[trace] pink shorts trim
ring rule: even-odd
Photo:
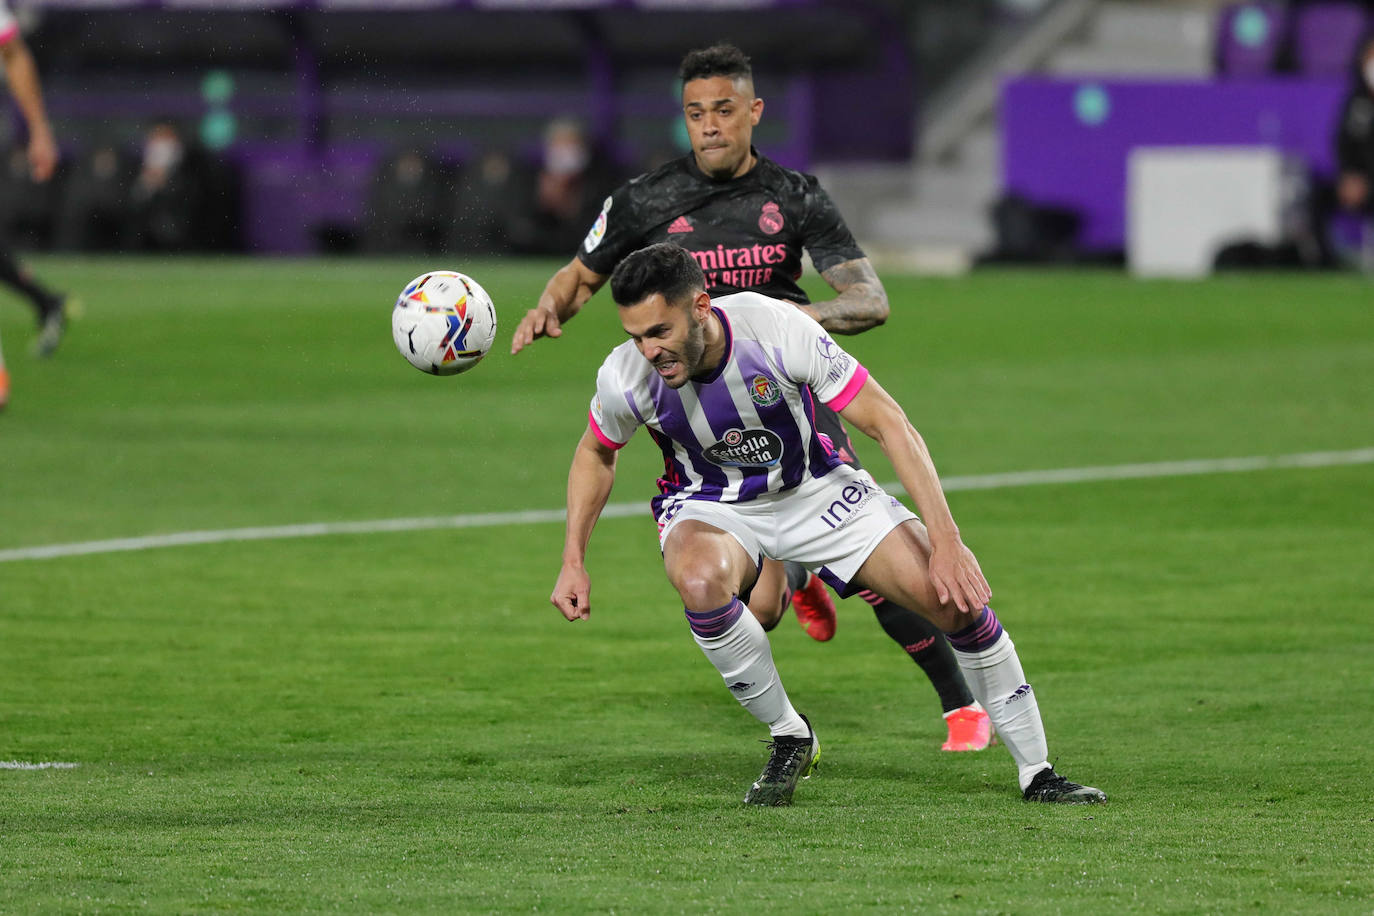
[[[842,391],[833,398],[825,402],[826,406],[837,412],[843,410],[859,392],[870,375],[865,367],[859,365],[854,375]]]
[[[0,45],[5,45],[18,35],[19,29],[18,24],[13,24],[7,29],[0,30]]]

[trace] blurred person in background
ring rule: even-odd
[[[552,120],[545,130],[538,167],[515,172],[513,193],[507,211],[507,234],[514,251],[530,254],[562,254],[576,247],[597,212],[606,192],[616,183],[617,177],[607,155],[597,150],[580,122],[569,117]]]
[[[461,169],[458,178],[454,218],[450,221],[445,247],[451,251],[478,254],[495,254],[510,251],[503,215],[511,212],[512,168],[510,158],[502,150],[493,149],[485,151],[477,162]]]
[[[112,143],[101,143],[93,148],[71,171],[66,181],[58,212],[54,244],[61,250],[92,251],[117,251],[122,245],[132,183],[131,165]]]
[[[752,144],[752,130],[760,122],[765,102],[755,96],[750,58],[733,45],[721,44],[687,53],[680,66],[683,112],[692,151],[620,187],[607,198],[575,257],[549,280],[535,308],[529,310],[513,334],[511,353],[517,353],[540,337],[561,337],[562,328],[605,283],[623,257],[649,244],[671,241],[691,251],[704,270],[712,298],[749,290],[791,302],[833,334],[855,334],[884,323],[890,309],[883,284],[829,197],[813,176],[784,168],[759,154]],[[883,629],[929,677],[939,697],[948,734],[944,751],[984,750],[991,741],[990,718],[971,693],[945,635],[924,617],[869,592],[860,594],[871,604]],[[790,604],[807,633],[821,642],[835,633],[836,609],[822,580],[799,564],[769,561],[745,601],[766,630],[774,628]],[[838,414],[817,404],[817,421],[825,441],[846,463],[861,468]],[[799,285],[804,250],[836,298],[812,303]]]
[[[168,252],[181,251],[195,247],[194,226],[201,190],[194,163],[178,128],[172,122],[162,121],[151,126],[145,135],[138,172],[129,193],[127,242],[135,250]]]
[[[58,163],[58,150],[43,103],[41,86],[33,58],[19,33],[18,24],[4,0],[0,0],[0,59],[8,87],[26,124],[28,133],[27,159],[33,180],[46,183],[53,175]],[[7,246],[0,239],[0,280],[28,299],[37,313],[40,330],[34,345],[34,353],[42,358],[50,355],[60,343],[66,320],[66,297],[45,288],[15,261]],[[9,402],[9,377],[0,352],[0,410]]]
[[[366,250],[373,253],[394,253],[421,250],[427,253],[437,253],[442,250],[452,215],[449,210],[451,190],[436,164],[419,150],[409,149],[400,152],[382,165],[375,177],[369,201],[364,243]]]
[[[51,248],[53,234],[55,202],[65,184],[65,157],[60,160],[53,177],[44,182],[35,181],[25,144],[13,144],[0,167],[0,235],[11,249],[39,251]],[[0,106],[8,110],[8,106],[0,99]]]
[[[1342,209],[1369,214],[1374,211],[1374,196],[1370,193],[1374,184],[1374,34],[1361,41],[1355,61],[1351,88],[1342,108],[1336,141],[1336,150],[1339,174],[1336,187],[1337,201]]]

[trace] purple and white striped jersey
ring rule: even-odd
[[[838,412],[860,391],[868,374],[858,361],[839,347],[820,325],[792,304],[747,291],[713,299],[713,308],[726,333],[726,354],[720,366],[705,379],[693,379],[679,389],[668,387],[631,340],[619,345],[607,358],[598,373],[597,392],[590,409],[590,427],[603,444],[616,450],[626,444],[637,427],[644,424],[663,452],[665,465],[655,512],[663,499],[674,496],[724,502],[742,502],[794,488],[809,477],[820,478],[843,463],[827,439],[818,435],[814,414],[817,399]]]

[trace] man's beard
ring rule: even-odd
[[[690,325],[688,335],[678,356],[678,360],[684,372],[679,382],[667,382],[668,386],[675,389],[682,387],[702,370],[701,362],[705,350],[704,331],[703,325],[693,320]]]

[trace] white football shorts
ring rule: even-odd
[[[763,557],[798,562],[815,572],[843,597],[859,589],[849,583],[882,539],[901,523],[918,517],[875,483],[869,472],[843,465],[821,478],[809,478],[795,489],[738,503],[682,498],[668,499],[661,505],[658,520],[661,549],[671,531],[686,518],[699,521],[730,533],[757,562]]]

